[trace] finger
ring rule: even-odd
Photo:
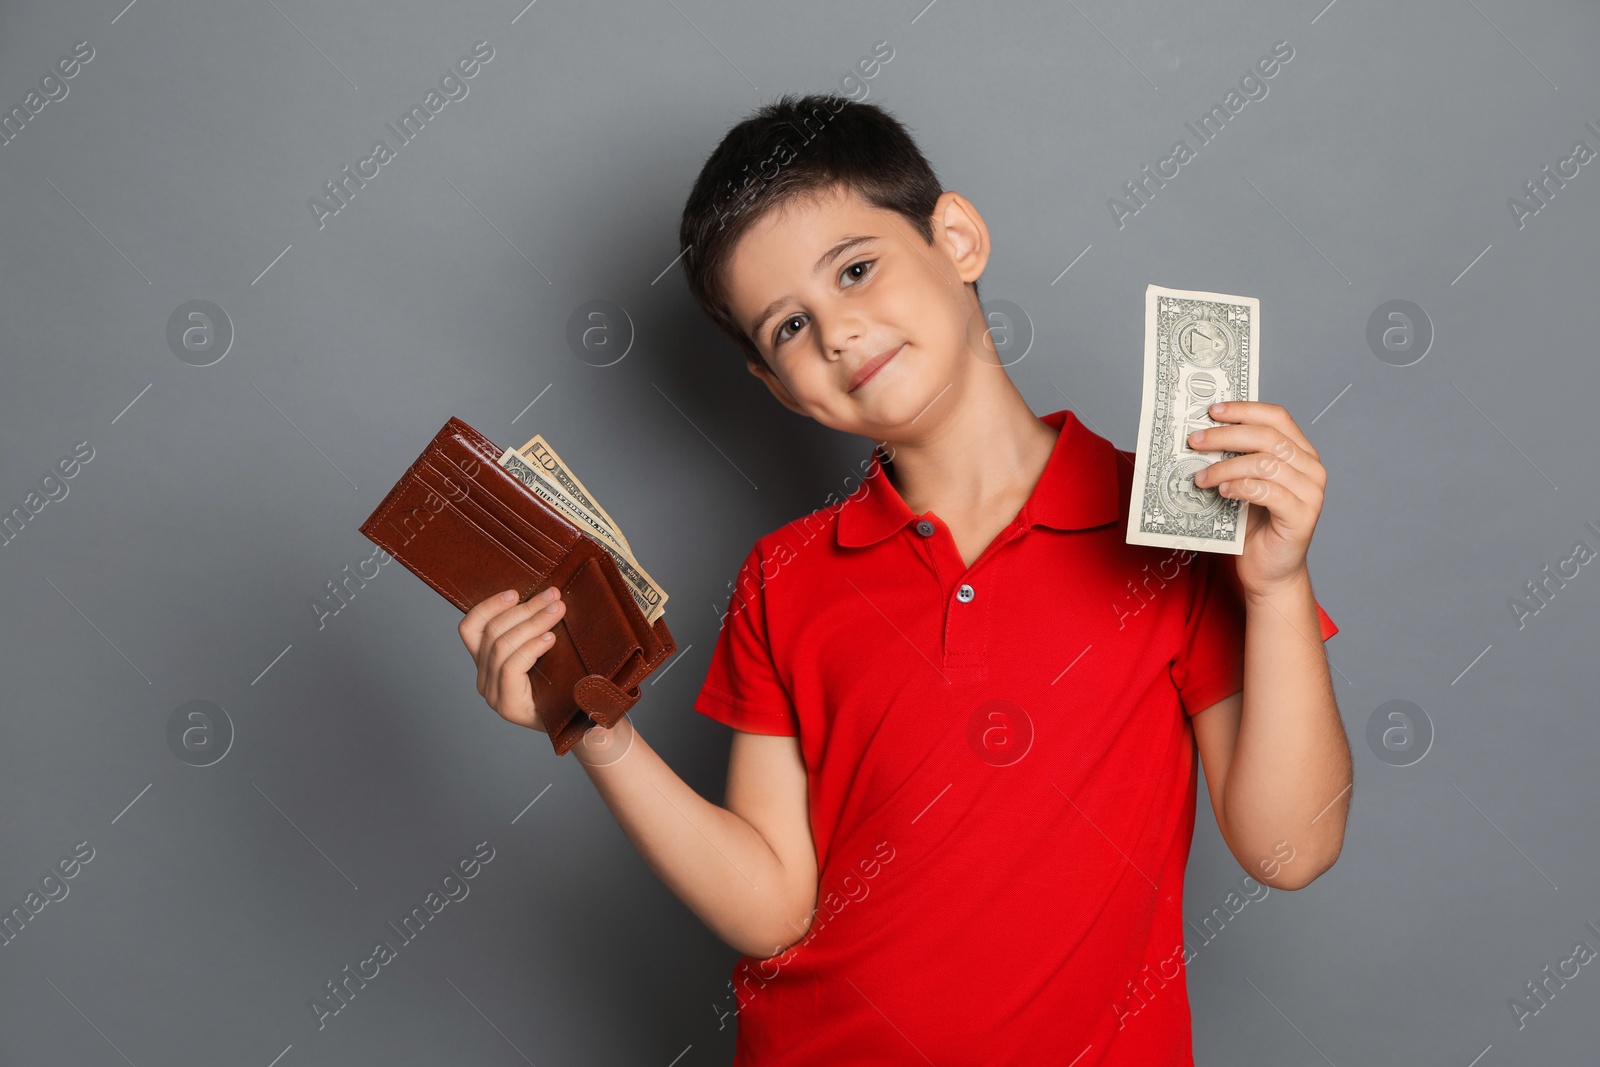
[[[1319,485],[1326,484],[1326,471],[1315,457],[1301,450],[1293,440],[1274,428],[1258,424],[1250,425],[1240,424],[1214,427],[1195,431],[1189,437],[1189,446],[1208,451],[1227,451],[1268,456],[1303,472]]]
[[[511,606],[490,618],[484,625],[475,655],[478,665],[478,687],[481,694],[491,680],[491,669],[489,652],[497,638],[526,620],[535,616],[559,597],[559,590],[554,587],[549,587],[525,602]]]
[[[561,618],[566,605],[563,601],[555,600],[548,603],[540,603],[532,612],[522,612],[522,618],[501,629],[497,620],[485,634],[488,642],[486,658],[492,669],[497,669],[504,658],[527,642],[539,637],[551,629]]]
[[[530,674],[536,662],[553,645],[553,633],[548,631],[538,637],[526,642],[508,656],[501,665],[498,675],[496,708],[503,717],[522,726],[534,727],[538,710],[533,695]]]
[[[530,643],[538,644],[538,653],[547,650],[554,641],[545,636],[563,616],[565,605],[561,600],[555,600],[524,616],[520,621],[492,637],[487,637],[486,654],[480,659],[485,685],[490,685],[503,676],[504,662]]]
[[[1266,508],[1274,521],[1280,523],[1289,530],[1296,533],[1313,525],[1316,515],[1310,503],[1277,481],[1250,477],[1229,480],[1227,490],[1221,490],[1222,495]]]
[[[1210,410],[1211,417],[1218,422],[1265,425],[1276,429],[1315,459],[1319,459],[1319,455],[1287,410],[1281,405],[1257,401],[1226,401],[1221,406],[1221,410]]]
[[[1279,461],[1271,454],[1253,453],[1214,462],[1196,475],[1195,484],[1202,487],[1220,487],[1224,483],[1239,483],[1249,480],[1275,482],[1292,494],[1308,503],[1316,502],[1320,505],[1323,488],[1305,472]],[[1229,497],[1236,494],[1223,493]]]
[[[553,625],[560,620],[564,605],[557,603],[553,614],[546,610],[499,638],[492,653],[494,660],[490,675],[491,680],[486,697],[500,715],[520,725],[533,727],[536,711],[529,674],[538,659],[554,645]]]
[[[489,620],[514,603],[518,594],[515,589],[508,589],[495,594],[472,606],[465,614],[458,626],[458,632],[470,653],[476,657],[482,633]]]

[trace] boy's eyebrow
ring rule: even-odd
[[[845,238],[823,253],[814,264],[812,274],[817,273],[831,262],[848,251],[862,244],[876,239],[876,235],[853,235]],[[749,329],[752,336],[758,333],[766,322],[789,298],[781,296],[765,307]]]

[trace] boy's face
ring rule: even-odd
[[[971,374],[995,371],[999,365],[976,299],[967,283],[980,277],[990,248],[987,230],[975,207],[954,191],[942,194],[933,213],[933,245],[927,245],[902,215],[872,206],[856,193],[835,192],[796,200],[758,220],[736,243],[726,273],[730,311],[769,364],[748,366],[786,407],[832,428],[881,440],[904,440],[908,426],[935,402],[950,403],[960,396]],[[856,386],[855,378],[877,355],[895,353],[870,377]]]

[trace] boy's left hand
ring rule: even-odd
[[[1213,462],[1196,474],[1194,481],[1200,487],[1216,486],[1222,495],[1251,503],[1243,551],[1235,568],[1244,593],[1262,597],[1306,576],[1306,554],[1323,502],[1327,474],[1316,451],[1283,406],[1256,401],[1230,401],[1209,413],[1220,425],[1191,433],[1190,446],[1205,451],[1229,451],[1243,454]]]

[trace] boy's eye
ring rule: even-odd
[[[785,328],[798,320],[803,324],[804,316],[798,315],[793,315],[781,321],[774,337],[774,347],[782,344],[788,339],[784,334]]]
[[[858,280],[866,276],[875,261],[871,260],[862,260],[852,264],[845,268],[841,275],[841,281],[847,277]],[[859,268],[862,270],[862,274],[852,275],[851,272]]]
[[[852,284],[845,285],[846,288],[853,287],[853,283],[862,280],[870,273],[875,261],[870,259],[855,262],[844,268],[840,275],[840,282],[844,282],[846,278],[850,279]],[[799,320],[802,327],[796,327],[796,332],[803,327],[804,315],[790,315],[781,321],[774,337],[774,347],[782,345],[788,338],[784,333],[784,328]],[[861,273],[851,273],[859,270]]]

